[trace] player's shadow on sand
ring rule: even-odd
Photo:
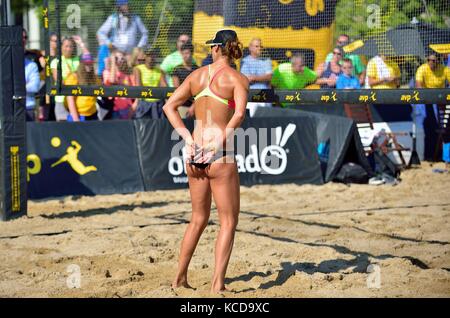
[[[165,206],[170,204],[177,203],[188,203],[191,201],[169,201],[171,202],[164,201],[159,202],[145,202],[138,204],[124,204],[106,208],[98,208],[83,210],[65,212],[57,214],[45,215],[41,215],[41,217],[49,219],[60,219],[78,217],[89,217],[99,215],[111,214],[122,211],[131,211],[137,208],[146,209]]]
[[[322,273],[326,274],[337,273],[367,273],[367,268],[372,262],[368,259],[379,260],[399,258],[410,260],[411,264],[422,269],[429,269],[429,266],[421,260],[411,256],[398,256],[389,254],[375,255],[361,251],[354,251],[344,246],[332,244],[309,242],[304,242],[289,238],[283,237],[278,237],[253,231],[238,230],[238,231],[264,237],[283,242],[296,243],[312,247],[326,247],[334,249],[338,253],[354,256],[354,258],[350,260],[341,259],[327,260],[318,264],[312,263],[302,263],[282,262],[280,265],[281,269],[277,270],[278,274],[274,280],[261,284],[257,289],[267,289],[276,286],[281,286],[292,276],[298,271],[311,275],[315,273]],[[237,281],[249,281],[255,277],[270,277],[273,273],[268,272],[266,273],[253,271],[246,274],[231,278],[226,279],[227,284]],[[239,293],[254,290],[254,287],[237,292]]]
[[[342,227],[339,225],[330,224],[319,222],[308,221],[292,218],[284,217],[277,215],[271,215],[262,213],[258,213],[245,211],[241,211],[241,214],[245,214],[249,216],[254,220],[265,218],[273,218],[286,221],[295,222],[303,224],[307,226],[317,226],[325,228],[334,229],[339,229]],[[402,241],[406,241],[416,243],[423,243],[443,245],[450,245],[450,242],[435,240],[428,240],[418,239],[391,234],[374,232],[355,226],[349,226],[352,228],[359,231],[369,234],[384,236],[393,239]],[[283,240],[289,242],[291,239],[285,239]]]
[[[313,247],[326,247],[334,249],[337,252],[341,254],[347,254],[351,255],[355,257],[361,257],[377,259],[382,260],[382,259],[397,258],[401,258],[409,260],[413,265],[417,266],[422,269],[429,269],[429,267],[422,261],[418,259],[411,256],[397,256],[390,254],[383,254],[377,256],[366,252],[358,251],[353,251],[347,247],[335,244],[308,242],[299,241],[291,238],[275,236],[267,234],[254,231],[238,230],[238,231],[259,236],[265,237],[282,242],[295,243]]]
[[[370,254],[364,254],[364,253],[351,260],[340,259],[328,260],[322,262],[318,264],[306,262],[302,263],[282,262],[280,265],[281,269],[276,271],[277,275],[275,279],[263,283],[257,288],[248,288],[244,290],[237,291],[236,293],[252,291],[259,289],[265,290],[277,286],[281,286],[286,283],[288,279],[296,274],[296,272],[302,272],[312,276],[315,273],[331,274],[336,273],[344,274],[355,273],[368,273],[368,267],[371,263],[369,259]],[[275,273],[269,272],[259,272],[253,271],[246,274],[231,278],[226,279],[224,283],[229,284],[238,281],[242,281],[246,282],[251,280],[255,277],[269,277]],[[414,265],[424,269],[428,269],[428,266],[419,260],[407,256],[402,258],[410,259],[411,263]],[[390,255],[384,255],[375,257],[380,260],[395,257]],[[329,276],[325,276],[324,279],[330,281],[336,278]]]
[[[366,273],[370,262],[367,255],[362,255],[351,260],[339,259],[324,261],[318,264],[306,262],[302,263],[282,262],[280,265],[281,269],[275,271],[278,273],[275,279],[261,284],[257,289],[268,289],[277,286],[281,286],[292,276],[297,272],[303,272],[309,275],[316,273],[330,274],[335,273]],[[271,272],[259,272],[253,271],[246,274],[224,280],[227,285],[228,284],[238,281],[242,281],[246,282],[251,280],[255,277],[260,277],[264,278],[275,274]],[[255,290],[253,289],[248,289],[244,291]]]

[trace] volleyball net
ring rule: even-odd
[[[263,71],[273,73],[272,79],[265,82],[253,82],[248,101],[290,103],[369,103],[398,104],[421,103],[450,103],[446,65],[450,65],[450,2],[443,0],[428,1],[416,0],[405,1],[383,0],[198,0],[128,0],[45,0],[43,14],[47,60],[46,70],[48,93],[52,95],[80,95],[167,99],[179,81],[179,69],[192,69],[189,63],[199,67],[210,63],[210,48],[204,43],[215,36],[216,31],[227,28],[235,30],[244,47],[244,57],[250,55],[259,59],[259,64],[250,58],[237,61],[235,67],[247,75],[261,75]],[[135,79],[137,69],[143,69],[142,63],[148,68],[161,70],[164,81],[143,82]],[[435,77],[430,76],[427,68],[434,63],[441,69]],[[78,68],[88,63],[93,69],[79,72]],[[82,73],[76,81],[70,80],[70,73]],[[193,55],[183,60],[182,48]]]

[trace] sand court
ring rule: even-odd
[[[421,168],[404,171],[401,183],[395,186],[346,185],[331,183],[321,186],[288,184],[241,187],[241,213],[234,247],[227,274],[228,297],[450,297],[450,175],[435,173],[431,169],[444,167],[442,163],[435,164],[423,163]],[[170,285],[176,270],[180,242],[190,216],[191,207],[188,189],[172,191],[159,191],[121,195],[86,197],[68,197],[52,200],[29,202],[29,216],[0,224],[0,297],[209,297],[210,281],[214,265],[214,244],[218,231],[217,212],[213,206],[210,220],[194,255],[189,274],[190,284],[197,289],[172,289]]]

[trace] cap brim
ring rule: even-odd
[[[213,40],[215,39],[211,40],[209,40],[204,43],[209,46],[222,45],[221,43],[217,43]]]

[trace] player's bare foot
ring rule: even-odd
[[[211,289],[211,293],[213,294],[217,294],[222,295],[225,293],[230,293],[231,291],[229,290],[224,286],[220,287],[215,287],[217,288],[212,287]]]
[[[178,288],[182,287],[184,288],[191,289],[195,290],[195,288],[188,284],[187,279],[177,279],[171,284],[172,288]]]

